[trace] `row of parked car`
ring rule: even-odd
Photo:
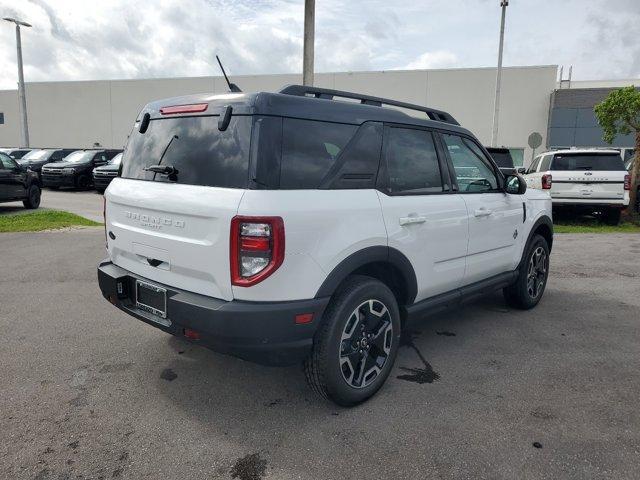
[[[58,148],[29,149],[21,148],[7,148],[0,151],[12,159],[21,167],[35,172],[40,186],[55,189],[62,187],[68,187],[78,189],[86,189],[92,187],[101,192],[105,190],[111,180],[117,175],[122,155],[122,150],[96,148],[92,149]]]

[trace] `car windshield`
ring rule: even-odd
[[[119,153],[108,163],[111,165],[120,165],[121,161],[122,161],[123,153]]]
[[[71,163],[84,163],[90,161],[94,155],[94,152],[76,151],[65,157],[64,161]]]
[[[581,170],[612,171],[621,171],[625,169],[622,159],[618,153],[569,153],[567,154],[556,154],[553,159],[550,169],[558,171]]]
[[[49,157],[53,151],[51,150],[35,150],[28,153],[21,159],[19,163],[25,163],[31,160],[41,160],[45,159]]]

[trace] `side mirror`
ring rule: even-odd
[[[518,174],[525,174],[527,169],[524,167],[519,167],[516,169]]]
[[[505,180],[505,191],[510,194],[521,195],[525,193],[527,188],[526,181],[521,175],[517,174],[507,176]]]

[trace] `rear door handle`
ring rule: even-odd
[[[481,208],[475,210],[474,213],[475,217],[483,217],[491,215],[493,213],[492,210],[486,209],[485,207],[481,207]]]
[[[399,225],[417,224],[426,222],[426,217],[420,216],[410,216],[406,217],[401,217],[399,220]]]

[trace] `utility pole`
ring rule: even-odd
[[[497,72],[496,77],[496,84],[494,104],[493,124],[491,144],[493,147],[497,147],[498,133],[499,114],[502,66],[504,36],[506,9],[509,3],[508,0],[501,0],[500,4],[501,10],[501,19],[499,43]]]
[[[26,104],[26,98],[24,81],[21,40],[21,36],[20,27],[23,26],[28,28],[32,26],[25,22],[9,17],[5,17],[4,20],[15,24],[16,34],[17,59],[18,69],[18,87],[19,101],[21,112],[22,127],[21,132],[21,147],[29,147],[29,138]]]
[[[315,0],[305,0],[304,25],[303,65],[303,85],[313,86],[314,80],[314,52],[315,30]]]

